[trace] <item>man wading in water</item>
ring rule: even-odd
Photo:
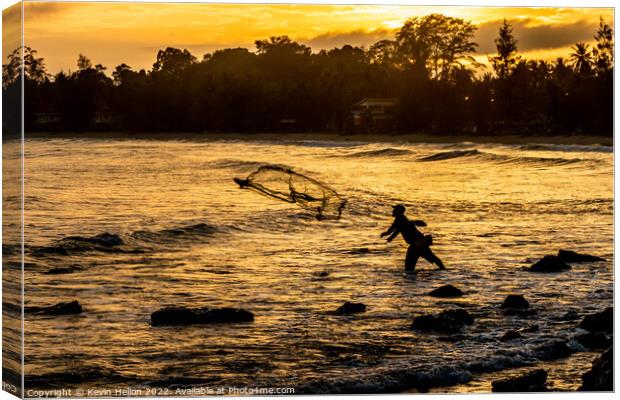
[[[405,215],[405,207],[402,205],[395,205],[392,214],[395,219],[393,223],[386,231],[381,234],[381,238],[388,235],[387,242],[391,242],[399,233],[402,234],[403,238],[409,245],[406,256],[405,263],[405,270],[409,272],[415,272],[415,266],[420,256],[429,262],[437,265],[442,271],[445,267],[440,259],[431,251],[432,239],[431,235],[423,235],[415,226],[426,227],[426,222],[419,220],[410,221]]]

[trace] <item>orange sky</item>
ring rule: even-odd
[[[310,46],[315,51],[347,44],[368,46],[381,39],[392,38],[396,29],[409,17],[426,15],[435,12],[470,20],[479,27],[476,40],[480,46],[478,57],[480,61],[486,61],[486,55],[495,52],[493,41],[497,34],[499,24],[505,16],[514,26],[514,33],[519,41],[519,50],[525,57],[553,59],[558,56],[567,56],[571,45],[579,41],[591,42],[601,15],[613,26],[613,8],[553,8],[441,7],[350,5],[331,6],[317,5],[256,5],[153,3],[62,3],[26,2],[25,7],[25,42],[45,58],[49,73],[76,68],[77,55],[82,52],[94,62],[107,66],[110,73],[116,65],[124,62],[135,69],[151,69],[158,49],[170,46],[189,49],[199,60],[205,54],[219,48],[242,46],[252,49],[254,40],[276,35],[287,35]],[[5,11],[3,18],[7,32],[6,22],[9,15]]]

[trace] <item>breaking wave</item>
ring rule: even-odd
[[[613,146],[595,145],[566,145],[544,144],[528,144],[518,147],[522,150],[552,151],[573,152],[592,152],[609,153],[613,153]]]
[[[272,166],[290,169],[293,168],[288,166],[280,164],[276,164],[265,162],[255,161],[251,161],[235,159],[222,159],[210,164],[210,166],[214,166],[218,168],[228,168],[242,170],[254,170],[260,167],[265,166]]]
[[[442,161],[459,158],[468,158],[478,160],[493,162],[500,164],[514,164],[536,166],[542,167],[547,166],[562,166],[580,163],[587,164],[598,164],[602,161],[597,160],[574,158],[535,157],[523,156],[516,156],[516,157],[505,155],[483,152],[476,149],[470,150],[457,150],[437,153],[417,159],[417,161],[423,162]]]
[[[525,347],[519,350],[499,351],[494,355],[469,361],[444,364],[420,366],[407,362],[384,371],[348,378],[319,380],[307,383],[298,388],[297,393],[306,394],[344,394],[367,393],[395,393],[415,389],[421,392],[425,392],[432,388],[451,386],[469,382],[475,374],[482,374],[496,372],[514,368],[537,364],[541,362],[567,357],[580,349],[567,349],[566,353],[560,354],[553,351],[563,341],[555,339],[534,347]]]
[[[35,257],[56,256],[66,256],[90,252],[138,254],[151,250],[153,244],[157,245],[176,244],[180,242],[192,242],[197,239],[209,237],[219,231],[218,227],[204,223],[190,225],[154,231],[142,230],[123,235],[104,233],[92,236],[69,236],[58,240],[49,246],[34,246],[29,248],[30,253]]]
[[[384,148],[384,149],[364,151],[356,152],[345,156],[354,158],[359,157],[361,158],[366,157],[381,157],[398,156],[414,154],[414,152],[410,150],[405,149],[393,148]]]
[[[471,150],[457,150],[437,153],[430,156],[423,157],[418,159],[418,161],[441,161],[446,160],[463,157],[469,157],[478,155],[483,154],[476,149]]]

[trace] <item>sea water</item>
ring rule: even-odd
[[[52,316],[25,314],[25,356],[26,389],[73,388],[83,390],[166,390],[150,394],[175,394],[174,390],[215,390],[222,387],[291,387],[300,392],[398,392],[420,385],[458,385],[487,372],[528,365],[544,365],[535,349],[557,340],[567,341],[574,351],[584,351],[572,338],[579,331],[575,326],[583,316],[613,304],[613,149],[602,146],[371,143],[343,142],[173,141],[72,139],[32,139],[25,143],[25,306],[46,306],[77,299],[84,309],[80,315]],[[244,177],[265,164],[284,165],[326,184],[348,200],[341,220],[319,220],[301,208],[239,188],[231,178]],[[405,244],[400,237],[388,244],[378,236],[391,224],[391,205],[405,204],[408,217],[426,221],[423,232],[434,237],[433,251],[443,260],[448,270],[442,271],[420,259],[416,275],[404,273]],[[253,323],[163,327],[150,326],[150,313],[165,307],[235,307],[247,309],[256,315]],[[463,307],[477,319],[458,336],[410,331],[414,316]],[[574,264],[570,271],[552,274],[535,274],[525,269],[544,255],[555,254],[563,248],[605,257],[605,262]],[[523,294],[537,313],[528,317],[504,316],[499,306],[507,294]],[[439,299],[428,296],[428,291],[449,283],[466,292],[462,298]],[[366,313],[340,317],[331,313],[346,301],[365,303]],[[536,324],[540,329],[512,342],[498,341],[505,332]],[[104,247],[83,240],[106,232],[123,242]],[[575,376],[589,369],[591,358],[576,358],[569,368]],[[19,266],[18,254],[5,234],[5,259]],[[574,389],[574,384],[554,379],[553,390]]]

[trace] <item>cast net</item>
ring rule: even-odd
[[[337,192],[316,180],[298,173],[288,168],[268,165],[261,167],[245,179],[233,178],[242,188],[249,188],[269,197],[296,204],[303,208],[316,214],[317,219],[339,219],[346,202]]]

